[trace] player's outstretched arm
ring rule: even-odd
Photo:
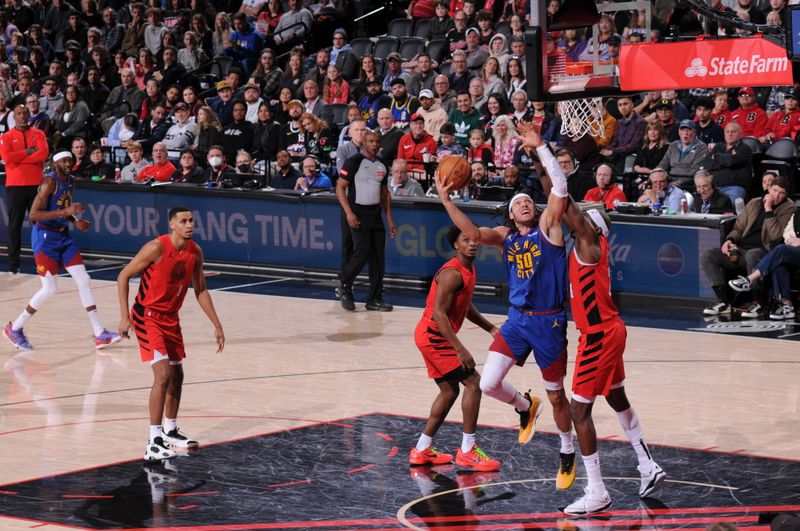
[[[546,171],[551,177],[551,190],[548,196],[547,206],[541,217],[539,224],[549,239],[555,243],[563,243],[563,237],[560,225],[563,214],[566,208],[568,195],[566,178],[558,163],[535,125],[519,121],[516,128],[524,147],[535,149],[541,163]]]
[[[118,276],[117,283],[120,308],[120,315],[119,334],[123,337],[128,338],[130,326],[129,295],[129,283],[131,278],[138,275],[146,268],[150,265],[159,261],[164,247],[158,239],[149,242],[143,246],[137,254],[125,267]]]
[[[492,245],[498,247],[502,247],[503,241],[509,230],[507,227],[500,226],[495,228],[483,227],[478,228],[452,201],[450,197],[452,186],[451,184],[445,184],[437,172],[434,176],[437,192],[445,208],[453,223],[466,235],[473,240],[477,240],[486,245]]]
[[[455,268],[449,267],[440,271],[436,278],[438,285],[434,305],[433,318],[446,341],[454,348],[464,370],[470,373],[475,370],[475,362],[469,350],[462,344],[452,328],[448,315],[448,311],[451,307],[456,293],[464,287],[461,275]]]
[[[225,340],[223,329],[215,310],[213,304],[210,294],[207,289],[203,267],[204,256],[202,250],[198,245],[198,254],[193,273],[192,282],[197,300],[202,309],[214,326],[217,346],[217,354],[223,351]]]
[[[600,258],[600,247],[598,234],[586,218],[578,205],[572,197],[568,195],[568,201],[566,210],[562,219],[574,236],[576,250],[581,261],[586,264],[594,264],[598,262]],[[549,195],[552,185],[549,175],[545,172],[540,175],[540,179],[545,193]]]

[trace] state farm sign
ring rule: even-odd
[[[627,91],[752,86],[793,85],[791,64],[785,49],[761,37],[734,39],[704,40],[674,43],[653,43],[622,46],[620,52],[620,89]]]

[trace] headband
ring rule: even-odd
[[[53,162],[56,162],[65,158],[70,157],[68,158],[73,158],[73,154],[69,151],[62,151],[60,152],[59,152],[53,156]]]
[[[516,193],[511,199],[508,208],[510,214],[512,209],[512,208],[515,202],[520,199],[523,198],[527,198],[531,200],[532,202],[532,198],[526,193]]]
[[[609,232],[609,228],[599,210],[595,209],[587,210],[587,213],[596,226],[601,229],[601,231],[604,237],[607,237]]]

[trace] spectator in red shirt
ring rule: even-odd
[[[411,117],[410,126],[410,132],[403,135],[399,140],[397,158],[406,159],[410,171],[424,171],[424,167],[423,162],[431,159],[429,157],[435,155],[437,148],[436,142],[430,134],[425,131],[424,126],[424,117],[417,113]]]
[[[765,111],[761,109],[754,99],[754,93],[751,87],[743,87],[738,94],[738,100],[741,107],[731,112],[729,120],[738,122],[742,129],[743,137],[752,136],[759,138],[765,136],[768,132],[767,124],[768,119]]]
[[[168,160],[166,144],[159,142],[153,145],[152,154],[153,164],[144,167],[139,173],[137,177],[139,182],[147,182],[152,179],[158,182],[166,182],[170,180],[172,175],[176,171],[176,167]]]
[[[798,109],[798,99],[800,92],[797,88],[785,93],[784,108],[776,111],[772,115],[768,120],[767,126],[768,130],[767,134],[759,138],[759,141],[763,143],[769,143],[779,138],[792,137],[794,133],[800,126],[800,109]]]
[[[623,191],[612,183],[613,167],[607,163],[602,163],[595,169],[595,178],[597,186],[589,190],[583,199],[584,201],[595,202],[603,202],[606,209],[614,210],[617,203],[626,201],[626,197]]]
[[[728,102],[728,95],[727,90],[721,89],[714,92],[713,96],[714,102],[714,107],[712,111],[712,120],[714,121],[723,129],[730,119],[730,112]]]

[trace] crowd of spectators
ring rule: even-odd
[[[477,171],[469,192],[476,196],[483,187],[516,182],[515,191],[526,190],[543,200],[533,155],[518,144],[513,126],[520,120],[535,122],[561,156],[571,159],[572,190],[613,207],[621,200],[662,201],[649,190],[652,173],[668,177],[670,188],[694,192],[694,173],[704,169],[724,195],[745,199],[754,194],[751,149],[742,139],[750,136],[763,146],[795,134],[800,125],[799,92],[793,87],[780,87],[652,92],[606,100],[600,137],[571,138],[561,133],[561,119],[554,104],[529,101],[526,91],[524,33],[529,8],[526,1],[414,0],[408,5],[407,18],[426,24],[425,46],[409,58],[394,51],[381,58],[351,46],[353,3],[342,1],[308,5],[301,0],[212,3],[201,0],[151,0],[148,4],[122,2],[13,0],[0,16],[0,130],[14,127],[13,106],[26,105],[32,126],[44,132],[52,149],[72,149],[78,176],[95,180],[221,182],[227,172],[281,172],[278,153],[285,151],[300,174],[306,160],[333,184],[344,161],[339,151],[352,142],[350,125],[357,120],[381,134],[379,155],[389,169],[399,157],[408,176],[422,186],[412,188],[414,195],[427,190],[436,161],[448,155],[465,156]],[[665,10],[655,1],[649,36],[645,31],[644,10],[610,12],[600,17],[596,52],[586,29],[558,31],[547,37],[550,54],[563,54],[567,61],[617,60],[619,45],[660,40],[670,25],[684,34],[700,33],[700,17],[677,7]],[[744,19],[785,22],[785,0],[726,0],[712,3],[715,8],[734,12]],[[295,188],[298,182],[276,177],[273,184]],[[721,35],[742,31],[723,25],[713,29]],[[552,0],[547,6],[552,14],[561,6]],[[253,162],[238,164],[240,154]]]
[[[668,90],[608,98],[603,102],[602,135],[573,138],[563,134],[557,105],[528,99],[524,34],[529,9],[527,0],[411,0],[406,13],[423,44],[412,54],[370,52],[372,46],[354,46],[364,27],[353,24],[353,13],[365,5],[355,1],[329,0],[310,5],[302,0],[151,0],[147,3],[96,0],[11,0],[0,12],[0,133],[14,128],[16,116],[28,116],[30,126],[44,134],[51,153],[68,148],[75,157],[75,175],[92,181],[171,182],[223,185],[235,174],[268,174],[270,187],[306,191],[333,187],[344,165],[365,148],[365,137],[378,133],[377,157],[390,172],[389,189],[396,196],[418,196],[435,191],[429,185],[438,160],[453,154],[468,159],[474,176],[467,193],[476,196],[496,188],[509,195],[523,190],[544,202],[535,153],[520,144],[514,131],[517,121],[534,122],[554,149],[574,198],[602,202],[611,210],[627,200],[662,205],[668,210],[680,210],[684,199],[698,213],[732,212],[737,204],[746,205],[742,215],[778,235],[789,208],[784,206],[775,225],[772,212],[792,189],[784,178],[762,187],[754,177],[753,152],[788,138],[793,143],[800,125],[798,87]],[[618,61],[620,45],[663,40],[674,27],[682,36],[702,33],[702,16],[673,3],[653,1],[649,35],[644,10],[607,12],[599,18],[596,50],[588,28],[549,33],[546,52],[562,61]],[[715,267],[750,271],[775,241],[757,242],[750,224],[730,239],[761,247],[733,266],[716,252],[703,258],[720,300],[708,312],[718,315],[731,308],[722,275]],[[712,7],[751,22],[784,25],[787,20],[786,0],[711,0]],[[727,35],[747,33],[731,24],[711,24],[712,34]],[[548,12],[558,12],[560,0],[549,0]]]

